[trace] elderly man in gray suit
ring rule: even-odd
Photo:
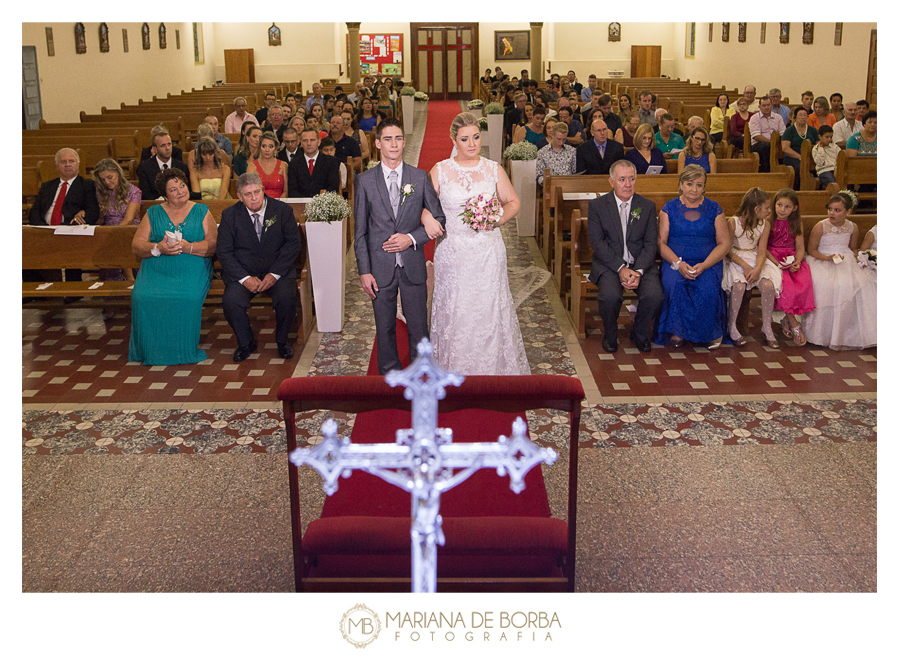
[[[423,247],[430,238],[422,224],[423,211],[427,210],[444,226],[445,219],[436,193],[425,171],[403,164],[402,156],[405,143],[402,125],[397,119],[387,118],[376,127],[376,147],[381,151],[381,164],[358,176],[354,183],[355,250],[361,285],[372,300],[376,324],[378,373],[383,374],[401,367],[396,338],[397,294],[401,296],[408,331],[410,356],[416,358],[416,347],[422,338],[428,336],[426,270]]]

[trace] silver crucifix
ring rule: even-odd
[[[513,422],[513,439],[501,435],[496,443],[452,443],[452,429],[437,428],[438,401],[445,397],[444,385],[458,386],[465,379],[462,375],[445,371],[433,360],[433,348],[426,337],[418,344],[418,357],[406,370],[388,372],[385,379],[390,386],[405,385],[405,398],[412,400],[413,429],[398,430],[396,444],[353,444],[348,437],[337,437],[337,424],[331,418],[322,425],[323,441],[314,448],[297,448],[289,458],[295,466],[310,465],[322,475],[325,494],[331,495],[338,489],[338,476],[349,477],[354,469],[368,472],[410,492],[412,496],[412,592],[436,592],[437,546],[445,543],[439,511],[441,493],[450,490],[480,468],[496,468],[498,476],[510,475],[510,487],[517,494],[525,488],[524,477],[538,463],[553,464],[558,457],[554,450],[537,446],[527,438],[527,424],[519,417]]]

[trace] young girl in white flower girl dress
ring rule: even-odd
[[[844,190],[830,198],[827,207],[829,217],[818,223],[811,232],[807,258],[811,270],[816,309],[803,318],[802,326],[809,342],[835,349],[855,349],[871,347],[877,344],[877,307],[876,284],[857,264],[856,253],[859,242],[859,228],[846,217],[855,204],[853,196]]]

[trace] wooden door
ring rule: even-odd
[[[871,30],[870,45],[867,74],[866,100],[873,109],[877,106],[877,64],[876,45],[877,30]]]
[[[426,92],[433,100],[463,100],[475,98],[477,92],[478,66],[478,23],[466,23],[450,25],[444,23],[411,23],[412,61],[412,83],[417,90]]]
[[[631,78],[641,78],[660,77],[661,73],[661,46],[637,46],[633,45],[631,48]]]
[[[255,77],[254,52],[251,47],[250,49],[225,49],[226,83],[255,83]]]

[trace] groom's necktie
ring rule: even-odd
[[[400,200],[400,192],[398,182],[398,174],[396,170],[391,170],[388,175],[389,185],[389,197],[395,221],[398,215]],[[403,267],[403,261],[399,252],[395,254],[395,261],[397,266]]]

